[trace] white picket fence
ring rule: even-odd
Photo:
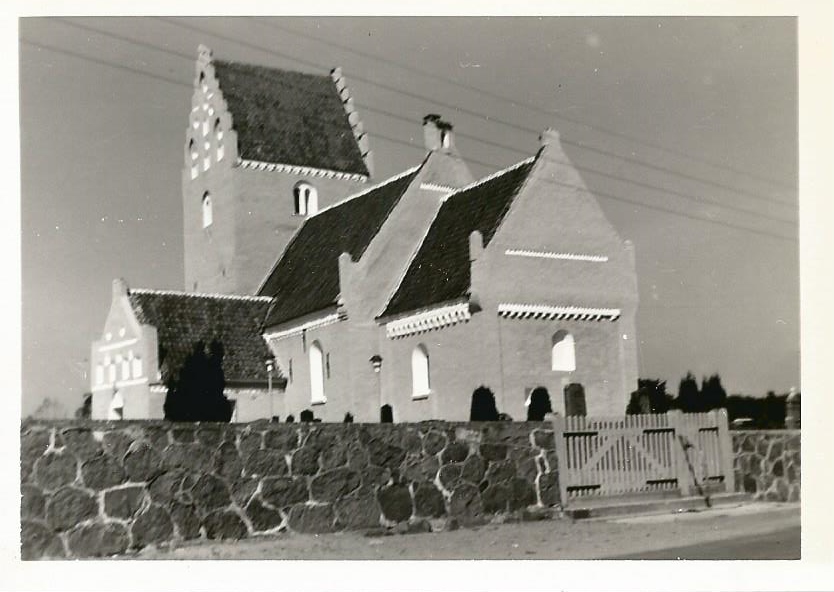
[[[722,409],[707,413],[685,414],[675,410],[666,414],[633,415],[621,417],[554,416],[552,420],[559,466],[559,478],[563,505],[590,497],[677,492],[684,496],[720,491],[733,492],[735,488],[731,445],[726,411]]]

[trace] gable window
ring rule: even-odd
[[[324,391],[324,377],[323,354],[321,346],[318,341],[314,341],[309,350],[310,376],[311,398],[311,403],[322,403],[326,402]]]
[[[202,214],[203,228],[208,228],[212,224],[213,220],[213,209],[211,197],[208,191],[203,194],[202,201]]]
[[[420,344],[412,351],[412,397],[426,397],[430,392],[430,376],[429,355],[424,345]]]
[[[220,126],[220,118],[216,118],[214,126],[214,130],[217,144],[217,161],[222,160],[224,156],[225,150],[223,143],[223,131]]]
[[[130,363],[127,357],[117,356],[117,360],[120,362],[121,370],[120,375],[121,373],[121,380],[127,380],[130,376]]]
[[[573,336],[566,331],[560,330],[554,334],[552,338],[551,359],[551,366],[553,371],[562,371],[571,372],[576,369],[575,352],[575,345]]]
[[[310,184],[305,182],[301,182],[296,185],[294,189],[294,214],[303,216],[316,214],[318,209],[317,189]]]
[[[194,140],[192,138],[189,142],[189,152],[191,160],[191,178],[193,179],[198,176],[199,168],[197,162],[199,157]]]

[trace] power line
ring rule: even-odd
[[[356,75],[352,75],[348,78],[397,94],[405,96],[453,111],[471,116],[487,122],[501,125],[520,132],[538,135],[541,131],[536,129],[498,118],[483,114],[477,111],[435,99],[431,97],[410,91],[403,90],[377,81]],[[318,63],[248,41],[163,17],[152,17],[163,22],[188,30],[211,36],[262,52],[295,62],[314,69],[329,71],[329,68]],[[790,205],[782,200],[760,195],[741,189],[721,184],[714,181],[698,177],[688,176],[690,179],[748,196],[757,199],[762,199],[784,205]],[[586,124],[568,119],[563,116],[557,116],[567,121],[590,127]],[[618,132],[607,132],[619,135],[629,138]],[[580,144],[579,147],[586,148]],[[615,155],[620,158],[623,156]]]
[[[569,165],[579,170],[598,175],[614,180],[628,183],[645,188],[670,194],[702,204],[715,206],[763,218],[772,221],[790,224],[795,224],[794,220],[788,220],[753,210],[723,203],[671,189],[611,174],[594,168],[565,161],[557,161],[563,164]],[[466,138],[501,149],[520,154],[529,155],[527,151],[504,144],[475,136],[456,132],[457,136]],[[373,107],[356,104],[366,111],[373,112],[412,123],[411,120],[390,112]],[[560,138],[562,144],[575,145],[577,144]]]
[[[659,150],[665,151],[706,165],[725,170],[757,180],[779,185],[789,189],[795,189],[791,185],[782,181],[765,177],[696,156],[646,140],[627,135],[620,132],[571,118],[530,103],[514,99],[419,68],[398,62],[394,60],[375,54],[359,50],[290,28],[259,20],[253,20],[257,24],[285,32],[370,59],[407,71],[478,93],[496,100],[508,103],[514,106],[520,106],[531,111],[578,125],[606,134],[612,135]]]
[[[670,175],[744,194],[756,199],[766,200],[785,207],[794,207],[792,204],[751,193],[695,176],[685,174],[613,152],[567,140],[562,140],[563,144],[609,156]],[[586,167],[586,171],[653,189],[671,193],[683,198],[710,204],[776,221],[790,223],[795,223],[755,211],[702,198],[613,175]],[[131,43],[193,62],[194,58],[190,55],[93,27],[76,23],[59,18],[58,20],[67,25],[113,38],[124,42]],[[494,146],[525,155],[527,151],[469,134],[460,133],[457,135],[485,144]],[[356,103],[364,111],[376,113],[413,124],[412,119],[369,105]],[[287,59],[295,59],[285,54],[279,54]],[[300,62],[309,65],[313,62]],[[235,43],[243,43],[236,39]],[[259,51],[269,51],[264,48]],[[536,131],[528,128],[531,132]]]
[[[18,40],[22,44],[45,50],[70,56],[79,59],[91,62],[111,68],[121,70],[135,74],[142,75],[157,80],[192,89],[192,84],[187,84],[181,81],[163,76],[139,69],[86,55],[62,48],[34,41],[22,37]]]
[[[722,221],[705,218],[666,208],[599,191],[593,191],[594,195],[639,206],[698,221],[711,223],[749,232],[780,239],[795,242],[794,238],[768,232]],[[121,70],[192,89],[192,85],[141,70],[67,50],[21,38],[21,43],[88,61],[108,67]],[[410,143],[380,134],[372,133],[371,135],[379,139],[403,145],[413,149],[422,150],[421,148]],[[467,162],[481,165],[489,169],[502,168],[499,164],[486,162],[471,158],[466,158]],[[566,188],[586,190],[582,187],[551,180],[544,180],[546,182]]]
[[[745,231],[791,242],[796,242],[796,238],[773,233],[767,231],[713,219],[705,218],[671,209],[596,190],[592,191],[584,187],[553,180],[540,179],[540,181],[564,188],[575,189],[587,192],[594,196],[604,197],[608,199],[623,202],[642,207],[659,211],[697,221],[715,224],[738,230]],[[375,138],[409,147],[418,150],[422,150],[420,147],[405,141],[393,138],[380,134],[369,132]],[[466,162],[478,164],[489,169],[504,168],[498,165],[466,157]]]

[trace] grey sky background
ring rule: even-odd
[[[641,302],[638,317],[640,376],[668,379],[672,392],[687,369],[699,376],[718,371],[728,392],[761,395],[799,385],[799,297],[797,224],[797,110],[796,23],[794,18],[650,18],[261,18],[159,19],[138,18],[22,19],[20,23],[23,345],[23,414],[31,412],[48,396],[74,412],[87,386],[80,373],[108,312],[111,279],[122,276],[132,287],[183,289],[180,175],[197,44],[207,43],[218,57],[319,73],[341,65],[374,149],[377,181],[419,162],[423,153],[420,119],[435,111],[455,123],[458,147],[477,177],[532,155],[538,147],[537,132],[549,126],[560,130],[566,151],[622,236],[635,242]]]

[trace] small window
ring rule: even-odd
[[[443,130],[442,132],[441,130],[441,146],[444,148],[449,148],[451,143],[451,135],[447,130]]]
[[[111,363],[108,367],[108,381],[111,382],[115,382],[116,378],[116,372],[117,368],[115,363]]]
[[[213,209],[211,197],[209,192],[205,192],[202,198],[202,212],[203,228],[208,228],[213,222]]]
[[[316,214],[318,209],[317,189],[310,184],[302,182],[297,184],[294,189],[294,214],[303,216]]]
[[[426,349],[424,345],[420,344],[412,351],[412,382],[413,386],[412,393],[413,397],[427,396],[430,392],[430,374],[429,357]]]
[[[216,118],[214,126],[214,130],[217,144],[217,162],[223,159],[225,151],[223,143],[223,131],[220,125],[221,125],[220,118]]]
[[[199,80],[201,88],[201,90],[205,93],[207,92],[208,88],[207,84],[206,83],[206,79],[205,72],[201,71],[199,76]]]
[[[193,179],[198,176],[199,168],[197,163],[199,156],[195,143],[192,138],[189,142],[189,152],[191,160],[191,178]],[[197,123],[195,122],[195,128]]]
[[[551,360],[552,371],[574,372],[576,368],[575,351],[575,345],[573,336],[566,331],[561,330],[554,334],[552,339]]]
[[[318,341],[314,341],[311,346],[309,351],[310,373],[311,403],[322,403],[326,402],[324,390],[324,379],[323,356],[322,348]]]
[[[121,380],[128,380],[130,377],[130,362],[127,358],[123,358],[121,362]]]
[[[131,362],[132,366],[132,376],[134,379],[142,377],[142,360],[138,357],[134,357]]]
[[[293,367],[292,360],[290,357],[288,364],[288,374],[289,382],[292,383],[293,379]]]
[[[95,381],[97,385],[103,384],[104,380],[104,368],[101,364],[97,364],[95,371]]]
[[[330,367],[330,353],[328,352],[325,356],[325,374],[327,379],[330,379],[331,374]]]

